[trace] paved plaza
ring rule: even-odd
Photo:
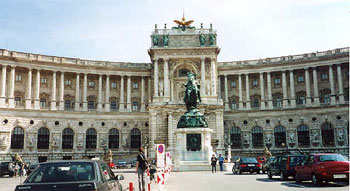
[[[296,184],[294,180],[284,181],[280,181],[278,177],[276,177],[272,180],[268,179],[266,174],[249,174],[235,175],[228,171],[224,172],[218,172],[214,174],[210,172],[206,171],[204,172],[172,172],[163,188],[164,191],[212,191],[232,190],[245,191],[257,190],[262,191],[273,191],[304,190],[321,190],[344,191],[348,191],[350,187],[343,184],[334,184],[332,183],[319,186],[313,186],[311,182],[303,182],[303,184]],[[124,175],[125,179],[119,182],[123,185],[123,190],[127,190],[130,182],[134,183],[135,190],[138,190],[137,178],[137,174],[135,173],[135,169],[117,169],[115,173]],[[24,181],[24,178],[9,178],[6,176],[0,179],[0,191],[13,191],[16,185]],[[152,190],[158,190],[158,188],[153,182],[152,186]]]

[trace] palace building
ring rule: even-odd
[[[101,157],[110,149],[116,157],[126,157],[135,155],[139,146],[147,147],[149,157],[155,157],[155,143],[165,143],[168,151],[175,152],[176,144],[175,132],[179,118],[186,110],[183,99],[188,71],[194,72],[201,86],[200,91],[202,99],[198,109],[205,115],[209,128],[213,129],[211,144],[215,152],[224,154],[241,155],[262,155],[265,146],[274,154],[287,151],[304,152],[334,152],[349,154],[349,47],[325,51],[251,60],[224,62],[217,62],[220,50],[216,42],[217,32],[212,28],[196,28],[189,25],[181,24],[172,28],[154,29],[151,35],[151,45],[149,49],[150,63],[136,63],[90,60],[26,53],[0,49],[0,88],[0,160],[10,160],[18,152],[25,161],[38,161],[72,159],[78,159],[84,157]]]

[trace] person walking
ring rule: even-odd
[[[221,173],[223,170],[224,157],[220,154],[219,155],[219,159],[218,157],[220,168]]]
[[[138,175],[138,177],[139,191],[144,191],[147,189],[145,188],[146,182],[146,170],[148,167],[148,162],[144,154],[144,150],[143,147],[140,147],[139,149],[139,153],[137,157],[136,172]]]
[[[213,174],[215,170],[215,174],[216,173],[216,169],[217,159],[213,153],[211,160],[212,172]]]

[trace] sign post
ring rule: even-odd
[[[157,158],[157,167],[160,168],[164,168],[165,166],[165,144],[156,144],[156,146],[157,152],[156,150],[157,156],[156,156]]]

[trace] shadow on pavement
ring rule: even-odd
[[[239,176],[252,175],[258,175],[255,173],[251,174],[249,173],[235,174],[233,174],[232,172],[230,173],[226,173],[223,175],[233,175]]]
[[[278,178],[271,178],[273,179],[265,178],[258,178],[255,180],[263,182],[293,182],[293,180],[292,179],[288,180],[285,180],[283,181]]]
[[[284,182],[280,184],[287,187],[300,188],[316,188],[333,187],[343,187],[348,186],[344,183],[345,184],[337,183],[338,184],[334,183],[328,183],[322,184],[318,186],[314,186],[311,181],[309,182],[304,182],[300,184],[293,182]]]

